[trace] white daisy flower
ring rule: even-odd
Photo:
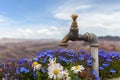
[[[56,63],[56,58],[49,58],[49,62],[51,62],[47,65],[49,66]]]
[[[79,72],[83,72],[81,71],[86,69],[82,66],[84,65],[78,65],[71,68],[71,69],[73,72],[75,74]]]
[[[39,70],[40,70],[40,69],[42,65],[41,64],[37,64],[39,63],[35,61],[36,62],[33,62],[32,66],[34,70],[34,71]]]
[[[39,65],[34,66],[34,71],[40,70],[42,65],[41,64],[37,64]]]
[[[63,75],[63,71],[62,73],[63,69],[63,67],[58,63],[54,64],[53,64],[48,67],[48,72],[49,78],[53,79],[51,78],[56,79],[57,78],[58,79],[62,79]]]
[[[63,75],[63,80],[71,80],[71,77],[70,79],[69,74],[67,70],[63,70],[65,71],[62,71]]]

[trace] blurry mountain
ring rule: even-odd
[[[3,44],[16,43],[20,43],[26,41],[25,39],[21,39],[11,38],[1,38],[0,41],[0,45]]]
[[[120,41],[120,37],[116,36],[111,36],[107,35],[109,36],[101,36],[98,38],[102,40],[103,38],[103,40],[116,41]]]
[[[54,49],[58,47],[59,40],[53,39],[42,39],[38,40],[26,39],[21,39],[7,38],[3,38],[1,39],[0,40],[0,62],[3,60],[8,59],[19,58],[26,57],[31,58],[35,56],[35,54],[39,52],[40,51],[42,51],[48,49]]]
[[[2,61],[6,59],[21,58],[26,57],[31,58],[35,56],[37,52],[38,53],[40,51],[42,51],[50,49],[58,49],[56,48],[71,49],[77,51],[81,49],[85,49],[83,50],[90,52],[89,49],[89,43],[82,41],[73,41],[75,42],[70,41],[69,40],[68,45],[67,47],[63,47],[59,46],[60,40],[54,39],[42,39],[38,40],[26,39],[21,39],[7,38],[4,38],[0,39],[0,61]],[[120,37],[116,37],[115,35],[115,37],[111,36],[107,36],[103,37],[99,37],[99,49],[105,49],[107,51],[112,51],[110,50],[120,52]]]
[[[118,36],[101,36],[103,37],[99,37],[99,48],[101,49],[105,49],[107,51],[113,51],[120,52],[120,47],[119,49],[120,45],[120,37]]]

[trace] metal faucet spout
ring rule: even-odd
[[[82,35],[80,34],[79,33],[78,40],[83,40],[90,43],[91,44],[98,44],[98,38],[95,34],[91,33],[88,33],[88,32]]]
[[[69,40],[70,36],[69,33],[64,36],[66,37],[64,37],[59,45],[62,46],[67,46],[68,44],[67,43],[70,39]]]
[[[79,15],[74,14],[70,17],[72,17],[73,21],[71,25],[71,27],[69,33],[64,36],[66,37],[64,37],[59,45],[62,46],[67,46],[67,43],[69,40],[74,41],[78,39],[78,30],[79,32],[78,26],[76,20],[78,16]]]

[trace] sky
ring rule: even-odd
[[[115,36],[120,36],[120,0],[0,0],[0,38],[16,38],[35,39],[40,39],[49,38],[60,39],[64,37],[69,31],[70,26],[72,21],[71,16],[74,13],[78,14],[78,19],[77,19],[79,30],[79,34],[83,34],[87,32],[93,33],[97,35],[98,36],[104,36],[108,35]]]

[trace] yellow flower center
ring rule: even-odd
[[[56,70],[55,68],[54,73],[56,76],[59,72],[59,70],[57,69]]]
[[[80,67],[79,65],[74,67],[77,69],[81,68]]]
[[[33,65],[34,67],[38,65],[38,62],[34,61],[36,62],[33,62]]]

